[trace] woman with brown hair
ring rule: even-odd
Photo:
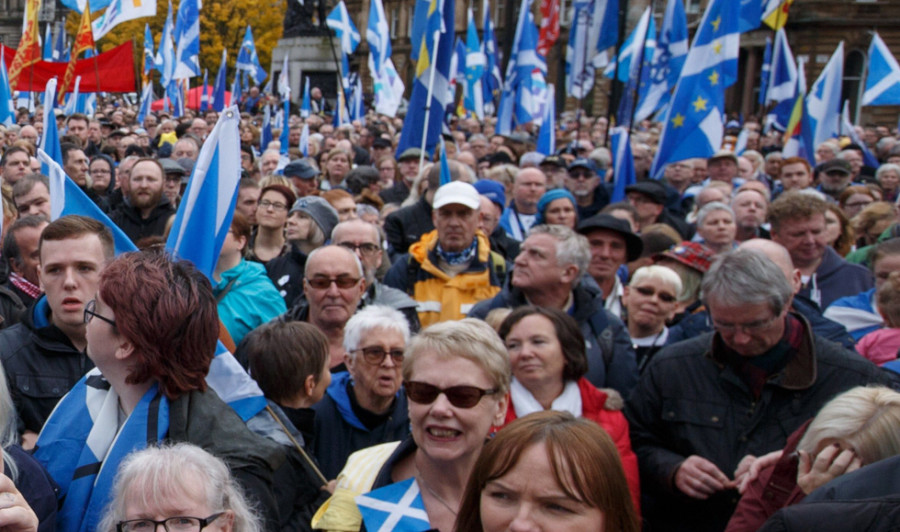
[[[640,527],[616,447],[607,433],[595,424],[562,412],[548,411],[535,413],[515,421],[485,445],[475,465],[464,494],[455,528],[459,532],[491,532],[511,529],[516,526],[548,531],[600,532],[604,531],[637,532]]]

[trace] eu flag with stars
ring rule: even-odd
[[[657,154],[654,160],[651,175],[660,176],[667,163],[696,157],[707,158],[721,148],[724,132],[724,101],[725,89],[737,80],[739,42],[738,19],[740,3],[729,0],[713,0],[709,5],[702,19],[685,63],[667,114]]]

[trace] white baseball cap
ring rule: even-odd
[[[433,201],[432,209],[438,209],[446,205],[455,204],[460,204],[472,209],[478,209],[480,206],[480,200],[478,192],[473,185],[462,181],[453,181],[453,182],[440,186],[436,192]]]

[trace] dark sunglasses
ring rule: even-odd
[[[348,289],[353,287],[359,283],[360,278],[356,278],[347,276],[336,277],[338,278],[318,277],[306,278],[306,282],[313,288],[321,290],[328,289],[332,283],[336,284],[339,289]]]
[[[408,398],[412,402],[425,405],[433,403],[440,394],[444,394],[452,405],[458,408],[468,409],[477,405],[483,396],[496,394],[499,390],[495,389],[490,389],[486,390],[473,386],[455,386],[445,389],[426,383],[411,381],[406,381],[404,384],[405,391]]]
[[[384,360],[386,356],[390,356],[395,365],[399,365],[403,362],[404,356],[404,350],[400,349],[394,349],[389,351],[380,346],[371,346],[353,350],[353,352],[362,352],[364,360],[371,365],[380,365]]]
[[[656,289],[645,287],[634,287],[635,290],[642,295],[647,297],[651,297],[655,294],[657,294],[660,300],[665,303],[674,303],[676,300],[676,296],[671,295],[671,294],[655,290]]]

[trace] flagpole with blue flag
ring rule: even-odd
[[[266,150],[273,139],[271,120],[271,104],[266,104],[263,111],[263,120],[261,130],[259,150],[260,155]]]
[[[772,57],[773,52],[772,47],[772,38],[767,36],[764,50],[763,63],[761,70],[760,87],[757,101],[760,106],[765,105],[767,98],[769,79],[771,75]]]
[[[841,98],[843,79],[844,45],[842,40],[815,82],[810,88],[806,99],[807,113],[812,129],[814,147],[819,146],[824,141],[838,136],[840,125]]]
[[[9,80],[8,72],[5,61],[4,52],[5,48],[0,51],[0,125],[7,126],[13,125],[16,121],[16,113]]]
[[[222,56],[219,69],[216,76],[212,98],[212,107],[215,111],[220,112],[224,111],[225,105],[226,82],[227,68],[227,49],[222,49]]]
[[[470,6],[468,13],[465,71],[466,84],[465,97],[465,108],[474,114],[478,120],[484,120],[484,93],[482,85],[486,61],[478,35],[472,8]]]
[[[139,111],[137,117],[137,122],[142,124],[147,115],[150,113],[151,105],[154,97],[153,90],[153,85],[152,81],[148,81],[145,85],[142,92]]]
[[[164,24],[157,55],[154,62],[156,68],[161,74],[160,84],[165,88],[168,86],[174,75],[176,63],[176,59],[173,38],[174,27],[171,0],[168,5],[168,11],[166,20]]]
[[[53,41],[51,31],[51,24],[47,22],[46,27],[45,36],[42,48],[42,59],[45,61],[51,61],[53,56]]]
[[[376,113],[394,117],[402,101],[405,87],[391,59],[392,53],[390,31],[381,0],[370,0],[369,18],[366,30],[366,39],[369,45],[368,61],[370,73],[373,79],[374,105]]]
[[[635,115],[635,121],[639,122],[651,116],[670,102],[671,90],[676,84],[688,53],[688,32],[686,14],[681,0],[668,0],[656,44],[656,48],[649,73],[650,87],[643,92],[639,101]]]
[[[301,118],[308,118],[311,113],[310,88],[310,80],[307,75],[304,85],[304,89],[300,113]]]
[[[547,101],[544,114],[539,131],[537,140],[536,151],[546,156],[554,155],[556,151],[556,124],[555,117],[556,113],[555,98],[555,88],[553,84],[548,84],[548,90]]]
[[[237,70],[247,72],[257,85],[266,78],[267,73],[260,65],[251,26],[248,24],[245,33],[237,59],[236,66]]]
[[[444,138],[443,135],[440,139],[440,177],[439,184],[442,186],[452,182],[452,175],[449,166]]]
[[[174,37],[177,44],[176,51],[176,62],[173,77],[179,80],[200,75],[199,56],[199,18],[200,0],[180,0],[175,28]]]
[[[798,86],[798,68],[787,40],[786,33],[783,28],[776,31],[772,52],[772,59],[766,93],[766,104],[777,103],[766,116],[765,127],[766,132],[773,127],[781,131],[787,130],[794,107],[794,101],[797,96]]]
[[[153,39],[149,24],[145,24],[144,38],[143,55],[144,59],[143,72],[144,76],[148,75],[155,67],[155,59]]]
[[[483,28],[482,51],[486,61],[483,75],[482,86],[484,93],[483,99],[485,107],[486,114],[494,114],[496,110],[496,101],[503,83],[500,65],[499,66],[497,51],[498,48],[492,20],[490,14],[489,0],[485,0],[483,8]]]
[[[631,148],[629,129],[619,126],[611,129],[611,144],[613,159],[614,181],[613,191],[610,197],[610,202],[613,203],[626,200],[626,187],[637,182],[636,172],[634,164],[634,160]]]
[[[341,94],[343,95],[343,105],[338,107],[340,112],[344,112],[345,107],[349,114],[347,85],[345,81],[349,73],[349,69],[347,57],[355,52],[361,40],[361,37],[351,18],[343,0],[340,0],[326,18],[326,25],[333,30],[340,43],[339,47],[342,53],[341,62],[338,62],[338,57],[334,54],[334,59],[340,71],[339,81]],[[336,54],[332,45],[332,53]],[[331,38],[331,32],[328,37]]]
[[[895,57],[878,34],[874,33],[868,52],[868,70],[861,104],[867,106],[892,105],[900,105],[900,65]]]
[[[656,178],[661,177],[666,165],[671,162],[698,157],[707,158],[721,148],[724,132],[723,116],[725,111],[724,98],[725,89],[736,81],[739,45],[738,14],[739,3],[728,0],[711,0],[702,18],[686,60],[671,103],[667,112],[658,150],[653,162],[650,175]]]
[[[203,81],[199,107],[201,112],[206,112],[209,108],[208,79],[208,69],[204,69]]]
[[[49,79],[45,87],[44,98],[45,102],[43,110],[43,122],[45,126],[41,139],[39,148],[49,155],[52,159],[62,164],[62,153],[60,145],[59,135],[53,110],[55,106],[56,98],[57,78]],[[48,175],[49,167],[42,163],[41,166],[41,174]]]
[[[278,80],[278,87],[282,101],[283,109],[282,113],[283,118],[280,139],[280,160],[279,165],[283,169],[287,164],[289,144],[289,127],[290,105],[290,96],[291,90],[289,78],[289,72],[288,57],[286,53],[283,60],[283,67]]]
[[[880,164],[878,160],[875,156],[869,149],[865,142],[861,139],[850,119],[849,104],[849,100],[845,100],[843,106],[841,117],[841,134],[850,138],[853,143],[860,147],[863,154],[864,165],[874,168],[877,168]]]

